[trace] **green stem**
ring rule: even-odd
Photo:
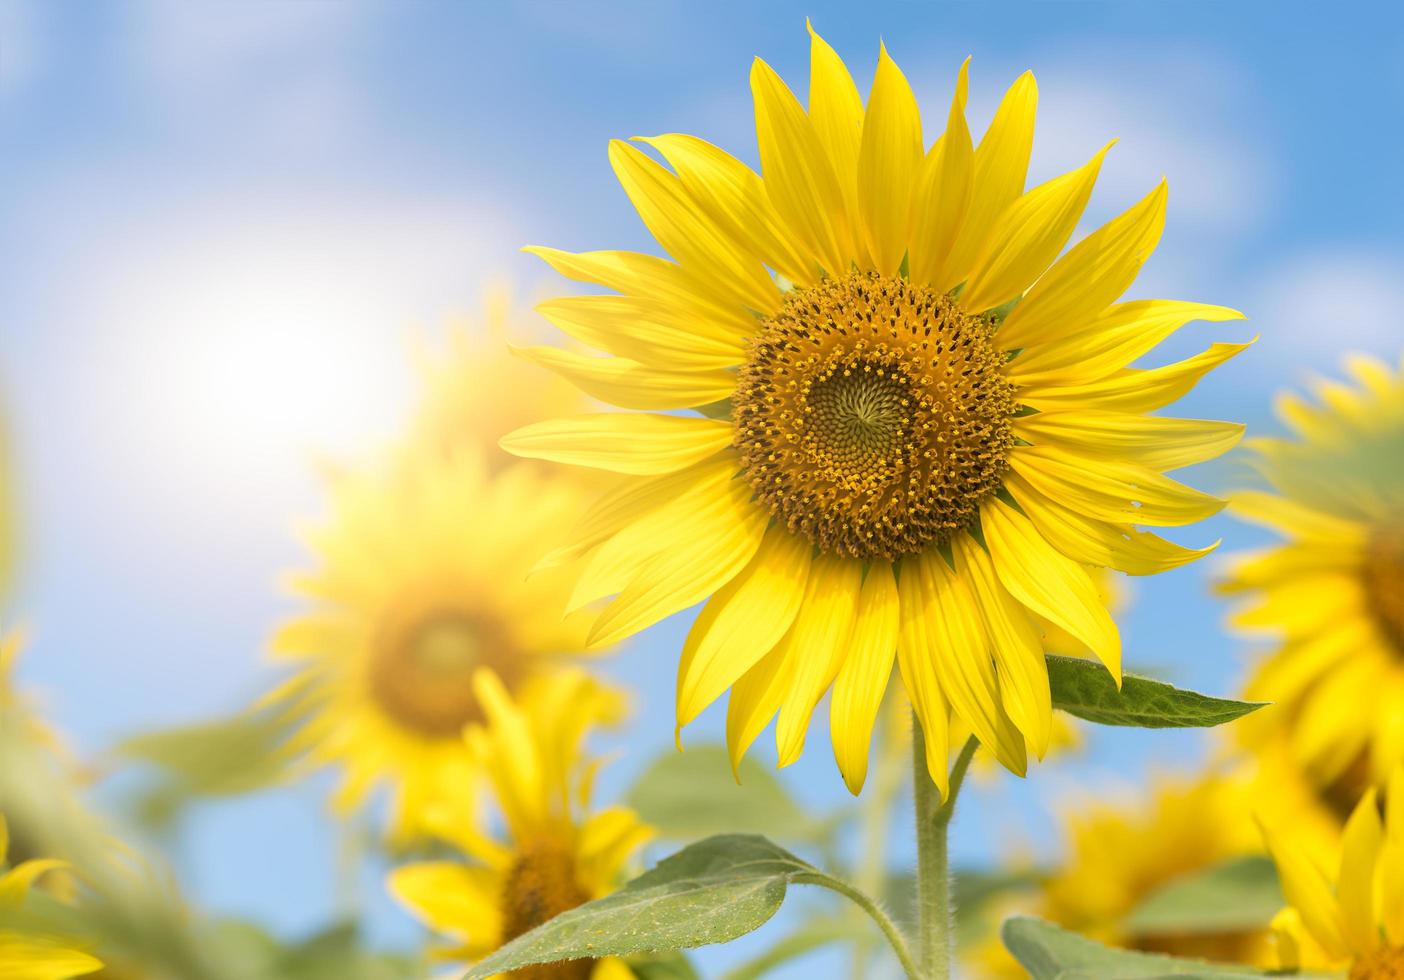
[[[886,715],[897,707],[890,701],[885,701],[878,718],[879,734],[876,762],[868,790],[861,799],[861,859],[854,883],[867,895],[882,896],[886,889],[887,867],[887,845],[891,808],[904,780],[906,746],[904,738],[896,737],[895,727]],[[866,941],[854,942],[851,969],[852,980],[865,980],[872,945]]]
[[[872,918],[892,947],[908,980],[924,980],[925,976],[915,960],[901,931],[892,920],[873,899],[863,892],[841,880],[827,875],[796,875],[793,880],[797,883],[817,885],[828,888],[851,900]]]
[[[943,803],[927,768],[925,738],[919,719],[913,716],[913,775],[918,853],[918,898],[920,959],[925,980],[949,980],[952,971],[954,914],[949,866],[947,833],[958,794],[978,742],[972,737],[966,742],[951,771],[949,793]]]

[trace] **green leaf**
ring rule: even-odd
[[[124,757],[158,766],[188,795],[219,796],[246,793],[273,785],[283,777],[288,759],[283,744],[289,732],[290,720],[285,714],[257,711],[241,713],[230,718],[137,735],[119,744],[115,751]]]
[[[751,759],[743,760],[739,770],[739,783],[733,778],[729,755],[724,745],[702,745],[680,752],[669,750],[658,756],[631,789],[626,802],[666,839],[691,840],[722,833],[751,833],[788,841],[805,842],[822,839],[826,825],[809,817],[790,796],[771,769]]]
[[[1151,980],[1241,980],[1245,977],[1263,977],[1273,975],[1249,967],[1135,952],[1107,947],[1038,919],[1017,916],[1006,921],[1002,929],[1003,944],[1028,972],[1033,980]],[[1305,980],[1305,975],[1293,975]]]
[[[1206,870],[1177,878],[1154,892],[1139,905],[1122,924],[1133,933],[1147,935],[1194,935],[1249,931],[1266,927],[1277,912],[1286,904],[1279,885],[1274,862],[1265,856],[1246,856],[1221,863]]]
[[[700,980],[699,975],[690,962],[680,951],[646,954],[629,957],[626,962],[637,980]]]
[[[462,980],[480,980],[534,964],[674,950],[730,941],[760,927],[778,911],[790,883],[826,884],[834,880],[770,841],[755,835],[727,834],[700,841],[667,858],[616,893],[572,909],[508,943],[472,968]]]
[[[1122,688],[1118,690],[1110,673],[1102,665],[1086,660],[1050,654],[1046,657],[1052,694],[1053,706],[1085,720],[1104,725],[1150,728],[1211,727],[1230,722],[1262,707],[1263,703],[1226,700],[1176,688],[1166,683],[1128,674],[1124,676]]]

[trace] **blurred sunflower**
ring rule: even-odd
[[[1289,905],[1273,921],[1278,963],[1282,969],[1347,969],[1350,980],[1393,980],[1404,975],[1404,769],[1396,769],[1388,780],[1385,820],[1381,820],[1377,791],[1372,787],[1365,793],[1346,825],[1333,878],[1317,862],[1293,847],[1290,828],[1285,842],[1280,834],[1281,826],[1264,821],[1264,835],[1275,860]]]
[[[72,938],[53,934],[34,924],[37,919],[26,922],[24,906],[30,888],[44,873],[66,867],[63,861],[36,859],[23,862],[0,873],[0,975],[10,980],[60,980],[92,973],[102,968],[102,962],[83,950],[82,943]],[[4,867],[9,848],[8,824],[0,814],[0,868]]]
[[[676,715],[681,727],[729,688],[728,742],[738,759],[775,714],[781,765],[799,757],[813,708],[830,686],[834,751],[848,787],[857,793],[865,777],[871,728],[895,657],[922,724],[932,778],[946,792],[949,710],[1016,773],[1049,744],[1051,711],[1040,615],[1075,637],[1120,676],[1121,640],[1085,565],[1154,574],[1204,555],[1133,527],[1184,525],[1216,513],[1223,504],[1161,474],[1221,454],[1241,437],[1240,425],[1151,416],[1247,344],[1218,344],[1186,361],[1148,370],[1127,367],[1188,321],[1239,318],[1226,308],[1163,300],[1116,303],[1160,238],[1167,198],[1163,184],[1059,258],[1088,201],[1106,149],[1078,169],[1025,192],[1037,90],[1029,73],[1015,81],[977,147],[966,125],[967,71],[961,66],[943,136],[927,149],[911,87],[883,49],[866,109],[845,66],[824,40],[813,34],[808,111],[763,61],[751,69],[762,176],[710,143],[676,133],[644,140],[672,169],[625,141],[610,144],[610,162],[644,222],[672,260],[636,253],[533,250],[564,275],[614,292],[556,300],[540,310],[567,334],[608,358],[545,347],[522,352],[607,403],[641,412],[590,415],[525,426],[502,441],[512,453],[634,475],[572,540],[584,566],[577,601],[616,596],[592,628],[592,643],[611,643],[710,596],[682,650]]]
[[[448,792],[472,784],[478,768],[461,735],[466,725],[486,718],[473,678],[480,668],[489,668],[516,697],[529,704],[541,685],[571,657],[584,652],[589,615],[560,616],[570,585],[560,569],[531,570],[539,557],[580,515],[577,489],[518,466],[490,476],[477,454],[463,453],[450,457],[415,454],[387,473],[347,475],[333,481],[331,521],[307,536],[321,563],[319,569],[293,577],[292,586],[311,606],[276,632],[271,644],[276,655],[299,664],[299,672],[272,696],[305,715],[292,746],[308,751],[313,762],[339,764],[346,774],[335,802],[343,810],[360,805],[380,781],[392,786],[391,834],[400,838],[421,830],[423,817]],[[620,698],[596,689],[577,709],[605,721],[623,713]]]
[[[461,450],[497,453],[496,441],[505,433],[530,422],[583,409],[584,401],[578,390],[537,366],[509,353],[508,338],[529,330],[514,313],[509,294],[503,289],[490,292],[481,318],[467,318],[450,324],[442,349],[435,349],[426,344],[415,350],[422,394],[411,425],[411,440],[431,451],[453,454]],[[496,467],[502,462],[494,457],[489,463]]]
[[[390,890],[421,920],[454,943],[437,952],[444,958],[477,961],[507,942],[567,910],[610,892],[618,885],[622,870],[651,834],[631,810],[617,806],[590,813],[591,785],[598,763],[584,755],[583,741],[593,718],[580,707],[594,699],[596,684],[581,673],[558,675],[549,695],[530,705],[514,701],[496,675],[483,669],[473,679],[485,720],[468,728],[467,739],[476,754],[494,762],[487,770],[506,833],[506,841],[477,831],[474,816],[442,809],[437,816],[435,831],[462,851],[469,861],[437,861],[406,865],[390,874]],[[634,975],[621,960],[561,962],[512,972],[518,980],[627,980]]]
[[[1206,871],[1228,859],[1262,852],[1251,814],[1250,784],[1240,777],[1215,774],[1193,780],[1165,780],[1155,786],[1147,799],[1132,806],[1093,800],[1081,801],[1064,817],[1064,848],[1055,871],[1038,881],[1029,895],[1002,903],[998,917],[988,917],[993,930],[999,920],[1016,913],[1032,914],[1111,946],[1235,963],[1266,964],[1269,960],[1268,931],[1229,931],[1204,935],[1138,933],[1127,925],[1128,917],[1157,891],[1184,876]],[[992,933],[973,945],[968,959],[979,974],[1009,977],[1026,976]]]
[[[1280,544],[1237,559],[1220,588],[1247,600],[1232,620],[1240,629],[1281,639],[1279,647],[1256,667],[1245,688],[1246,697],[1274,702],[1274,709],[1250,720],[1238,734],[1254,743],[1284,733],[1297,760],[1320,784],[1340,787],[1351,805],[1370,784],[1380,784],[1404,757],[1404,375],[1375,360],[1357,356],[1346,363],[1354,384],[1322,381],[1316,385],[1317,405],[1291,395],[1280,398],[1279,413],[1293,431],[1293,438],[1256,440],[1256,465],[1277,492],[1246,492],[1236,496],[1233,507],[1239,517],[1268,526],[1286,539]]]

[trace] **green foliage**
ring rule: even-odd
[[[283,944],[255,924],[239,921],[226,921],[218,924],[212,931],[210,943],[216,954],[226,962],[237,964],[242,976],[254,980],[415,980],[424,975],[425,966],[418,958],[373,952],[365,948],[356,925],[348,923],[334,926],[297,943]]]
[[[733,777],[727,748],[719,745],[700,745],[681,752],[667,751],[657,757],[632,788],[626,802],[665,837],[675,840],[690,840],[721,833],[751,833],[789,841],[804,842],[821,840],[831,824],[811,818],[793,799],[769,768],[748,758],[739,766],[739,784]]]
[[[1274,862],[1264,856],[1247,856],[1227,861],[1200,872],[1178,878],[1154,892],[1137,907],[1123,924],[1134,933],[1151,935],[1206,934],[1252,930],[1266,927],[1274,915],[1286,904],[1280,888]]]
[[[730,941],[760,927],[777,912],[791,883],[838,884],[817,869],[770,841],[755,835],[727,834],[700,841],[667,858],[617,892],[566,912],[507,944],[470,970],[463,980],[479,980],[531,965],[577,959],[682,949]]]
[[[1149,728],[1211,727],[1232,721],[1260,708],[1264,704],[1221,699],[1179,689],[1165,683],[1127,674],[1119,691],[1109,672],[1102,666],[1090,661],[1050,654],[1046,657],[1054,707],[1085,720],[1104,725]]]
[[[678,951],[644,954],[629,957],[627,961],[629,968],[639,980],[700,980],[699,975],[685,956]]]
[[[161,775],[143,790],[133,803],[136,816],[144,826],[157,831],[170,827],[188,805],[202,798],[231,796],[259,791],[277,784],[285,778],[293,757],[285,745],[296,719],[290,712],[263,709],[243,711],[229,718],[135,735],[118,744],[114,751],[119,757],[156,767]]]
[[[1002,931],[1003,944],[1035,980],[1142,980],[1146,978],[1189,980],[1240,980],[1244,977],[1261,977],[1270,975],[1251,968],[1134,952],[1110,948],[1035,918],[1017,917],[1005,922]]]

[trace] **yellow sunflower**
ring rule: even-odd
[[[452,454],[461,450],[496,453],[496,441],[504,434],[528,422],[584,409],[584,400],[577,390],[553,375],[507,352],[508,338],[528,331],[513,313],[512,301],[505,290],[496,290],[489,294],[482,318],[467,318],[451,323],[441,348],[436,349],[426,344],[415,351],[422,394],[412,422],[412,441],[434,451]]]
[[[1221,454],[1241,436],[1240,425],[1152,416],[1246,344],[1218,344],[1185,361],[1147,370],[1128,367],[1187,321],[1239,318],[1226,308],[1158,299],[1117,303],[1160,237],[1167,195],[1164,184],[1060,257],[1088,201],[1105,149],[1079,169],[1024,192],[1037,95],[1031,74],[1015,81],[977,147],[966,125],[967,67],[960,68],[944,134],[928,148],[908,81],[883,49],[866,109],[840,57],[814,34],[808,110],[763,61],[751,70],[762,174],[697,138],[674,134],[641,140],[672,166],[669,170],[632,142],[611,143],[610,162],[645,224],[671,258],[617,251],[576,253],[530,248],[563,274],[613,291],[552,301],[541,311],[568,335],[610,357],[542,347],[523,351],[600,399],[633,412],[590,415],[525,426],[502,441],[510,452],[636,476],[601,502],[570,543],[582,566],[578,602],[616,595],[591,630],[592,643],[610,643],[711,596],[684,644],[678,682],[677,722],[683,726],[730,688],[729,741],[738,758],[775,714],[781,764],[800,755],[811,713],[829,686],[835,755],[848,786],[856,793],[865,776],[871,727],[895,658],[924,729],[932,778],[946,792],[950,710],[1015,773],[1025,771],[1027,748],[1040,755],[1049,741],[1051,711],[1038,615],[1073,635],[1119,676],[1121,640],[1085,565],[1150,575],[1204,555],[1133,527],[1184,525],[1215,513],[1223,504],[1161,474]]]
[[[1350,980],[1396,980],[1404,975],[1404,770],[1396,769],[1389,778],[1383,822],[1375,788],[1366,791],[1345,827],[1333,876],[1316,860],[1294,848],[1290,826],[1283,840],[1282,825],[1264,821],[1264,835],[1277,865],[1288,905],[1273,922],[1279,966],[1286,969],[1310,968],[1348,969]]]
[[[651,834],[630,809],[616,806],[590,813],[590,786],[598,763],[584,754],[582,741],[593,718],[580,708],[596,685],[582,674],[563,675],[550,696],[531,705],[515,702],[495,674],[483,670],[473,680],[486,720],[470,727],[466,737],[476,754],[493,761],[488,773],[507,839],[477,832],[474,815],[442,809],[433,824],[437,833],[462,851],[468,861],[438,861],[406,865],[390,874],[390,890],[421,920],[454,943],[437,952],[447,958],[475,961],[560,913],[611,892],[619,884],[622,870]],[[511,974],[521,980],[628,980],[634,975],[619,959],[583,960],[522,969]]]
[[[102,962],[83,950],[80,942],[69,937],[54,935],[24,918],[25,900],[32,885],[46,872],[66,867],[65,862],[48,859],[36,859],[23,862],[0,873],[0,975],[10,980],[60,980],[92,973],[102,968]],[[0,814],[0,868],[4,867],[9,848],[8,826]]]
[[[1404,760],[1404,374],[1370,358],[1358,357],[1346,361],[1354,385],[1322,381],[1317,387],[1319,405],[1289,395],[1280,399],[1280,412],[1295,437],[1256,441],[1256,465],[1277,492],[1248,492],[1235,496],[1237,516],[1269,526],[1286,540],[1236,561],[1221,589],[1246,598],[1233,620],[1238,627],[1278,639],[1279,647],[1258,665],[1245,687],[1246,697],[1273,702],[1275,708],[1252,720],[1239,734],[1253,741],[1285,733],[1296,759],[1318,782],[1347,788],[1352,805],[1369,784],[1381,785],[1394,766]]]
[[[306,716],[293,747],[308,750],[313,761],[340,765],[346,775],[335,803],[343,809],[360,805],[379,782],[392,788],[392,832],[399,837],[420,830],[423,816],[443,795],[471,784],[478,768],[461,736],[465,725],[485,717],[472,677],[481,666],[493,670],[517,697],[529,701],[572,656],[584,653],[588,616],[559,617],[570,587],[561,569],[532,570],[540,555],[579,517],[579,495],[573,486],[518,466],[490,475],[476,453],[414,455],[387,473],[347,475],[333,482],[331,521],[307,536],[321,566],[291,581],[310,607],[278,630],[271,643],[275,654],[298,663],[298,673],[274,695]],[[609,719],[623,710],[618,698],[597,689],[580,708]]]

